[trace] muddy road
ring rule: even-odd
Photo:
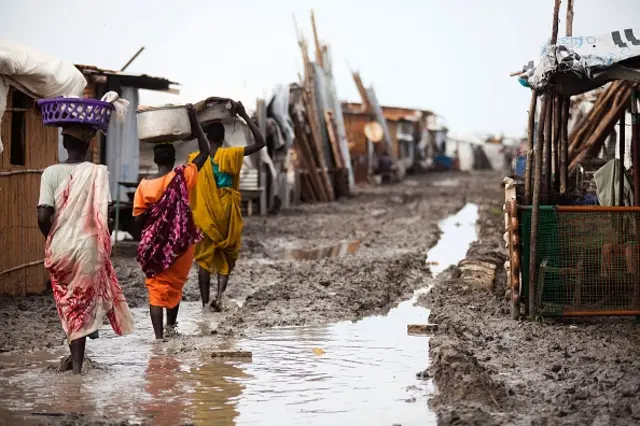
[[[503,267],[506,257],[502,238],[504,223],[501,213],[503,194],[494,187],[484,202],[480,203],[479,240],[470,247],[466,260],[447,274],[442,275],[429,295],[421,299],[421,305],[431,308],[430,322],[439,324],[438,332],[430,340],[431,365],[428,374],[434,379],[438,392],[429,403],[437,414],[439,425],[623,425],[640,424],[640,330],[632,319],[575,320],[535,322],[511,320],[509,307],[506,297],[506,278]]]
[[[200,308],[195,269],[190,276],[178,319],[178,335],[165,342],[153,341],[142,275],[134,259],[134,246],[120,245],[113,261],[136,322],[136,333],[119,339],[106,327],[98,339],[87,344],[88,365],[82,377],[57,373],[53,366],[67,351],[51,295],[1,300],[0,359],[0,382],[5,390],[0,411],[0,420],[14,424],[65,424],[73,425],[114,424],[126,420],[141,424],[247,424],[270,424],[276,413],[289,412],[292,424],[325,424],[328,418],[336,424],[435,424],[435,416],[426,403],[433,391],[431,383],[415,378],[428,364],[428,338],[407,336],[407,322],[427,323],[428,310],[414,306],[413,292],[432,283],[430,267],[436,273],[463,258],[469,243],[475,239],[476,206],[464,204],[471,198],[481,199],[499,182],[495,174],[440,174],[405,180],[401,185],[364,188],[358,197],[327,205],[304,206],[272,218],[246,218],[243,252],[227,292],[237,306],[222,315]],[[253,360],[232,359],[212,362],[211,353],[240,350],[253,352]],[[424,262],[428,252],[429,259],[441,260],[429,266]]]
[[[496,174],[436,174],[409,179],[398,185],[362,188],[357,198],[324,205],[305,205],[272,217],[245,217],[242,252],[236,268],[230,279],[227,293],[230,298],[243,304],[241,308],[216,317],[217,333],[226,336],[241,336],[249,329],[290,325],[310,325],[358,318],[387,310],[397,302],[408,297],[416,287],[423,284],[428,271],[424,261],[428,249],[435,244],[439,236],[438,221],[460,209],[470,196],[480,199],[490,186],[497,187]],[[0,299],[0,352],[58,347],[64,339],[51,295]],[[131,308],[146,306],[147,296],[141,271],[135,260],[135,246],[120,245],[114,261],[119,280]],[[200,300],[195,267],[185,287],[184,301]],[[300,261],[295,259],[320,257],[324,258]]]

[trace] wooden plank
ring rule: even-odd
[[[324,114],[327,132],[329,140],[332,150],[335,163],[337,169],[343,169],[345,166],[340,149],[339,142],[337,136],[337,129],[333,111],[329,110],[325,110]]]
[[[252,352],[248,351],[219,350],[215,350],[210,356],[215,359],[220,359],[222,358],[227,359],[231,358],[246,359],[252,359]]]
[[[407,333],[411,335],[429,335],[434,333],[438,328],[438,324],[408,324],[407,327]]]

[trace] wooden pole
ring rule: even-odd
[[[561,131],[562,103],[562,98],[560,95],[556,95],[554,101],[553,131],[552,154],[553,187],[553,192],[555,193],[559,192],[560,160],[560,135]]]
[[[618,206],[624,206],[624,181],[625,183],[624,174],[624,159],[625,153],[626,133],[626,109],[624,109],[620,117],[619,128],[620,128],[619,135],[619,150],[620,162],[621,166],[619,174],[619,187]]]
[[[620,115],[624,109],[626,109],[631,98],[631,94],[632,90],[629,84],[625,82],[619,93],[617,93],[612,105],[599,120],[595,129],[583,144],[583,146],[570,162],[570,169],[574,168],[589,155],[596,153],[601,149],[604,142],[611,133],[619,119]]]
[[[531,93],[531,97],[529,109],[528,131],[528,135],[526,157],[525,184],[525,205],[530,205],[532,197],[532,178],[533,158],[534,148],[535,124],[537,100],[538,96],[536,92],[532,89]]]
[[[559,27],[559,14],[561,2],[561,0],[555,0],[553,23],[552,30],[551,45],[553,45],[557,44],[558,33]]]
[[[319,39],[314,11],[312,9],[311,14],[311,21],[315,47],[316,55],[316,61],[320,67],[324,69],[323,52]]]
[[[552,144],[552,132],[554,112],[554,101],[555,95],[549,93],[546,97],[548,102],[546,113],[544,130],[545,134],[544,141],[544,146],[543,181],[543,187],[542,192],[544,204],[549,204],[552,192],[551,188],[552,176],[552,169],[551,165],[553,145]]]
[[[640,118],[638,109],[639,93],[637,87],[633,91],[631,107],[632,121],[632,143],[634,186],[634,203],[636,206],[640,205],[640,173],[638,169],[640,165]]]
[[[568,0],[567,6],[566,21],[566,36],[568,37],[572,37],[573,18],[574,16],[574,0]]]
[[[537,239],[540,205],[541,182],[543,165],[543,149],[545,133],[545,124],[550,95],[546,94],[542,100],[541,112],[538,127],[537,140],[535,146],[535,155],[534,164],[535,168],[532,201],[532,210],[530,236],[530,256],[528,284],[528,310],[530,315],[536,315],[536,303],[537,263]]]
[[[561,147],[560,166],[560,194],[566,194],[568,190],[568,152],[569,148],[568,141],[568,124],[571,99],[568,97],[563,99],[562,105],[561,124],[561,139],[560,143]]]
[[[530,256],[529,269],[528,314],[534,316],[537,314],[536,304],[537,294],[536,290],[537,284],[537,240],[540,206],[541,179],[542,175],[543,146],[545,137],[545,125],[544,121],[548,119],[550,111],[552,107],[552,94],[546,94],[542,104],[537,142],[535,148],[535,172],[532,199],[532,210],[530,236]],[[551,45],[557,44],[558,28],[558,19],[561,0],[555,0]]]

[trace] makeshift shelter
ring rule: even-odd
[[[19,90],[11,87],[7,101],[7,107],[2,118],[0,129],[1,138],[4,144],[4,151],[0,156],[0,205],[3,211],[0,220],[0,294],[16,296],[43,292],[46,288],[47,274],[44,268],[44,239],[38,227],[36,215],[41,175],[44,169],[58,161],[58,151],[57,147],[58,129],[43,126],[42,117],[35,104],[35,100]]]
[[[402,163],[405,170],[409,170],[415,166],[419,158],[419,146],[425,132],[429,132],[428,128],[429,118],[434,115],[431,111],[389,106],[381,106],[382,112],[389,130],[392,152]],[[342,107],[348,138],[350,142],[350,154],[355,163],[356,175],[356,182],[363,182],[367,180],[367,170],[374,167],[375,158],[368,157],[370,151],[379,156],[384,149],[383,144],[373,143],[373,149],[369,150],[367,145],[373,142],[368,140],[365,134],[365,125],[371,121],[371,114],[366,112],[362,103],[348,102],[343,102]]]
[[[640,281],[637,277],[639,263],[638,240],[640,173],[633,173],[635,206],[626,206],[622,200],[632,199],[627,195],[629,183],[624,174],[610,164],[600,172],[595,201],[601,205],[585,205],[590,199],[580,186],[570,180],[569,172],[598,152],[618,122],[620,131],[619,158],[625,159],[627,110],[632,111],[631,147],[634,170],[640,166],[640,150],[637,84],[640,80],[640,43],[634,35],[640,32],[628,29],[595,36],[572,37],[573,2],[569,0],[567,10],[567,37],[558,39],[558,20],[560,0],[555,1],[552,39],[544,46],[541,58],[535,66],[532,62],[520,72],[512,74],[519,77],[521,84],[533,90],[529,112],[528,159],[523,185],[507,179],[505,192],[507,233],[505,237],[510,253],[508,268],[511,285],[512,311],[514,317],[520,316],[520,303],[524,302],[525,313],[531,316],[640,315]],[[578,122],[574,122],[573,132],[569,133],[570,96],[581,94],[612,82],[598,98],[593,109]],[[536,114],[539,97],[541,102],[538,120]],[[614,197],[606,191],[618,192],[618,197]],[[615,206],[605,200],[619,200]]]

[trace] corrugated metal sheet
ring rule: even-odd
[[[107,134],[106,149],[106,164],[110,171],[110,186],[113,199],[117,200],[117,192],[120,191],[120,201],[128,201],[125,188],[119,188],[118,182],[137,182],[139,173],[140,143],[137,133],[137,127],[136,112],[139,102],[138,88],[128,87],[122,87],[122,92],[121,97],[130,102],[125,121],[123,125],[118,124],[116,120],[111,120]]]

